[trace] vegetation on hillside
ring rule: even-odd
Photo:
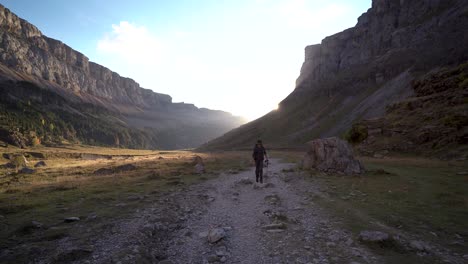
[[[370,136],[358,148],[364,153],[386,150],[398,152],[407,152],[426,155],[434,155],[445,158],[463,157],[468,149],[468,103],[467,99],[468,91],[468,62],[455,67],[445,68],[430,72],[420,79],[413,82],[415,95],[400,102],[390,105],[385,116],[379,119],[363,121],[353,126],[364,128],[363,132],[372,132]]]

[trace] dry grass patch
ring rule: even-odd
[[[48,243],[65,236],[81,237],[102,231],[100,226],[109,219],[125,217],[139,209],[155,202],[167,193],[177,191],[186,186],[216,177],[219,173],[227,170],[240,171],[249,165],[249,156],[242,152],[216,153],[197,153],[189,151],[147,151],[76,147],[70,147],[62,149],[43,149],[47,167],[40,168],[33,174],[17,174],[10,170],[0,170],[0,182],[9,182],[0,187],[0,248],[7,248],[19,243],[38,241]],[[87,224],[87,231],[82,233],[72,229],[73,224],[63,224],[64,217],[76,216],[84,220],[91,215],[97,215],[97,219]],[[196,155],[202,157],[206,171],[203,175],[195,174],[193,161]],[[101,155],[110,155],[111,157],[87,159],[80,156],[80,152]],[[39,221],[45,229],[31,228],[31,221]],[[16,150],[25,152],[30,150]],[[31,158],[31,161],[39,160]]]

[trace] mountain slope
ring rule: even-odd
[[[324,39],[320,44],[308,46],[305,50],[305,59],[294,91],[281,102],[278,109],[257,120],[242,126],[204,145],[201,149],[233,149],[250,147],[257,138],[262,138],[269,146],[282,147],[300,146],[311,139],[330,136],[342,136],[356,121],[383,116],[387,106],[413,95],[412,81],[435,68],[446,65],[456,65],[468,60],[468,2],[463,0],[438,1],[434,0],[411,1],[389,0],[373,0],[371,8],[359,18],[356,26]]]
[[[0,4],[0,63],[1,113],[0,132],[1,140],[14,144],[19,140],[24,144],[37,139],[51,143],[66,141],[82,142],[90,144],[113,145],[143,148],[184,148],[197,146],[243,123],[242,119],[225,112],[198,108],[191,104],[173,103],[170,96],[142,88],[132,79],[123,77],[100,65],[89,61],[87,57],[59,41],[44,36],[35,26],[18,17]]]

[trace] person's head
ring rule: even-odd
[[[262,140],[257,140],[257,141],[256,145],[261,146],[262,146]]]

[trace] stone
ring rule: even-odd
[[[201,232],[197,235],[201,238],[207,238],[208,234],[208,232],[206,231],[202,232]]]
[[[302,161],[302,167],[305,169],[309,169],[313,168],[328,173],[343,173],[347,175],[360,174],[364,172],[364,168],[360,162],[354,158],[353,150],[349,144],[345,141],[335,137],[330,138],[320,139],[313,140],[307,143],[307,151]]]
[[[80,221],[80,218],[78,217],[68,217],[63,220],[67,223],[68,223]]]
[[[253,185],[253,189],[261,189],[265,187],[265,185],[260,183],[255,182]]]
[[[410,248],[416,251],[425,252],[430,252],[431,250],[431,249],[427,244],[422,241],[416,240],[414,240],[410,242],[409,245]]]
[[[218,262],[220,259],[218,256],[214,255],[210,255],[207,257],[207,261],[210,263]]]
[[[285,231],[284,229],[268,229],[270,230],[266,230],[266,232],[271,233],[281,233]]]
[[[195,165],[194,168],[194,172],[197,174],[201,174],[205,173],[205,168],[203,164],[201,163],[199,163]]]
[[[286,229],[287,227],[285,223],[272,223],[274,224],[270,224],[262,226],[262,228],[267,230],[278,229]]]
[[[375,158],[379,159],[383,159],[384,157],[385,156],[379,153],[376,153],[372,156]]]
[[[225,230],[222,228],[214,228],[210,230],[207,235],[207,238],[210,243],[215,243],[219,241],[225,237],[226,235]]]
[[[8,162],[10,163],[2,164],[4,165],[0,166],[6,169],[15,169],[16,167],[12,162]]]
[[[378,231],[361,231],[359,235],[359,239],[360,241],[365,242],[377,243],[390,241],[391,239],[390,235],[386,233]]]
[[[39,229],[43,227],[43,224],[40,222],[36,221],[32,221],[31,223],[34,228]]]
[[[33,166],[36,168],[40,167],[44,167],[48,165],[43,161],[40,161],[38,162]]]
[[[245,177],[238,181],[239,184],[243,184],[246,185],[253,184],[253,182],[250,178],[246,177]]]
[[[17,172],[24,174],[31,174],[35,173],[35,170],[34,169],[30,169],[30,168],[25,167],[23,168]]]

